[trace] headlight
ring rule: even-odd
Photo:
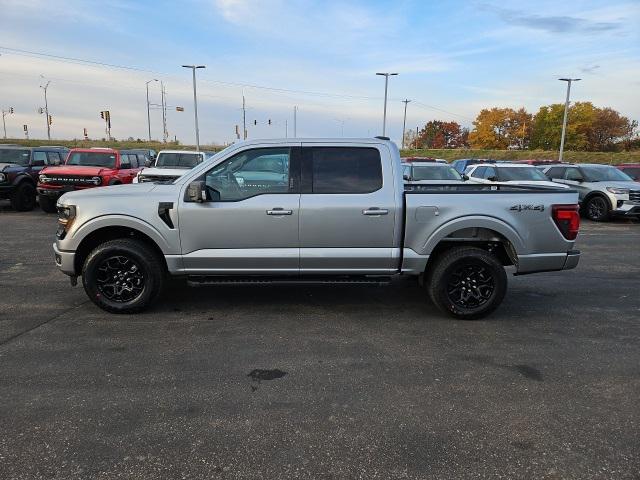
[[[613,187],[607,187],[606,190],[611,193],[613,194],[620,195],[625,195],[629,194],[629,189]]]
[[[72,205],[59,205],[58,208],[58,226],[56,234],[59,239],[63,239],[71,227],[76,217],[76,207]]]
[[[6,175],[4,173],[0,173],[0,182],[5,182],[6,180]]]
[[[39,178],[39,182],[44,183],[48,182],[49,178],[45,175],[40,174],[38,178]]]
[[[138,175],[137,178],[138,183],[142,183],[145,182],[145,177],[142,175]]]
[[[96,185],[100,185],[102,182],[102,178],[99,176],[95,176],[90,180]]]

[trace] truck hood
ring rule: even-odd
[[[16,171],[26,169],[27,167],[19,165],[20,164],[10,163],[0,163],[0,171]]]
[[[137,198],[143,199],[147,193],[154,189],[156,185],[152,183],[143,183],[139,184],[131,184],[107,186],[67,192],[60,197],[60,202],[64,204],[73,204],[89,199],[103,197],[126,196],[130,197],[132,202],[135,202]]]
[[[47,174],[52,173],[58,175],[67,175],[90,176],[99,176],[103,171],[112,170],[104,167],[90,166],[81,166],[61,165],[59,166],[53,166],[47,167],[41,170],[40,174]]]
[[[600,187],[604,188],[608,187],[628,189],[635,190],[640,190],[640,182],[630,181],[602,181],[598,182],[584,182],[590,184],[597,188]]]

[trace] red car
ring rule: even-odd
[[[640,163],[629,163],[625,164],[616,165],[617,168],[625,173],[629,176],[635,181],[640,182]]]
[[[119,151],[111,148],[77,148],[70,151],[63,166],[43,168],[39,175],[37,188],[39,203],[44,212],[55,213],[57,199],[65,192],[96,187],[131,183],[141,169],[145,166],[143,155],[136,152],[124,150]]]

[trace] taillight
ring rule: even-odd
[[[579,231],[580,221],[579,208],[577,204],[569,204],[567,205],[552,205],[552,217],[556,225],[566,239],[571,240],[575,240]]]

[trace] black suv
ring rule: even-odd
[[[65,161],[66,148],[56,147],[36,147],[0,146],[0,198],[9,199],[13,208],[19,211],[25,211],[32,210],[36,203],[36,187],[40,170],[47,166],[59,165]]]

